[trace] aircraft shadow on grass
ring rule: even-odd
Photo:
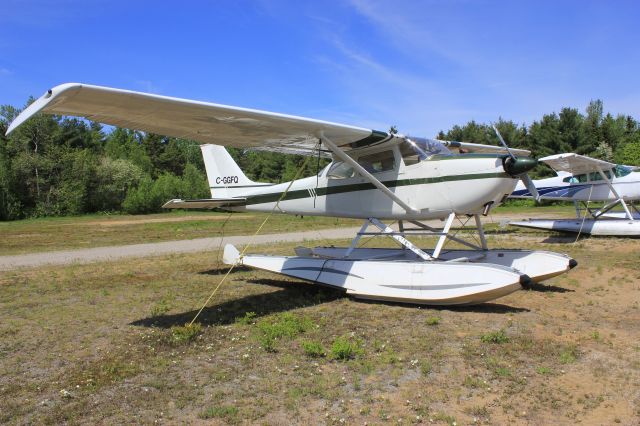
[[[543,292],[562,293],[575,292],[575,290],[565,288],[553,285],[546,285],[538,283],[533,283],[535,284],[530,285],[529,289],[530,291]]]
[[[250,283],[281,288],[277,291],[247,296],[212,305],[205,308],[199,316],[197,322],[203,325],[225,325],[234,323],[238,318],[242,318],[247,312],[255,312],[257,317],[304,307],[312,306],[332,301],[344,297],[344,293],[338,290],[312,285],[305,282],[294,282],[282,280],[258,279],[246,281]],[[193,310],[176,314],[155,316],[133,321],[130,325],[138,326],[167,328],[177,325],[183,325],[190,322],[196,314],[198,310]],[[203,273],[210,273],[210,270]]]
[[[360,303],[394,306],[409,308],[427,309],[444,311],[446,310],[460,312],[492,313],[503,314],[511,313],[530,312],[530,310],[525,308],[515,307],[498,303],[485,302],[480,304],[465,306],[461,305],[439,306],[433,305],[411,304],[404,302],[382,301],[359,299],[353,299]]]
[[[229,271],[229,266],[225,265],[217,268],[213,268],[205,271],[198,272],[198,274],[205,275],[210,275],[215,276],[220,275],[224,275]],[[246,266],[242,265],[238,265],[233,268],[233,272],[245,272],[253,270]]]
[[[281,288],[274,292],[252,295],[212,305],[205,308],[198,318],[198,322],[203,325],[228,325],[243,317],[248,312],[255,312],[257,317],[287,311],[298,308],[313,306],[347,297],[343,291],[299,281],[292,281],[273,279],[252,279],[247,283]],[[529,309],[517,307],[496,303],[486,303],[469,306],[429,306],[396,302],[376,301],[361,299],[352,299],[360,303],[393,306],[415,309],[422,308],[463,312],[494,313],[501,314],[525,312],[529,312]],[[196,314],[198,310],[192,310],[182,313],[149,317],[131,322],[130,325],[148,327],[168,328],[190,322]],[[546,289],[537,291],[572,291],[553,286],[541,286]],[[220,275],[220,270],[215,269],[202,272],[203,274]],[[554,287],[561,290],[548,290],[547,287]]]
[[[580,241],[585,239],[589,239],[590,235],[586,234],[582,234],[578,236],[565,233],[558,233],[557,235],[553,235],[546,238],[542,241],[543,243],[554,244],[570,244],[576,242],[576,240]]]

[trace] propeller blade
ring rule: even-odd
[[[519,176],[522,181],[529,192],[532,195],[536,202],[540,201],[540,196],[535,185],[530,177],[527,173],[525,173]],[[516,163],[517,158],[512,152],[506,143],[496,126],[492,123],[492,127],[496,134],[499,140],[502,145],[507,151],[509,155],[513,162],[512,164]]]
[[[498,138],[502,145],[507,151],[512,160],[516,160],[516,158],[514,154],[513,154],[504,140],[501,135],[497,128],[494,124],[492,124],[492,128],[493,128]]]
[[[529,192],[534,198],[537,203],[540,199],[540,196],[535,185],[532,180],[528,174],[521,175],[521,179]]]

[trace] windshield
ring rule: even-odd
[[[614,169],[613,170],[616,177],[622,177],[626,176],[631,173],[631,169],[623,165],[616,165]]]
[[[406,140],[413,146],[413,147],[416,152],[420,157],[421,160],[429,158],[434,155],[438,155],[449,156],[453,155],[451,151],[440,142],[432,139],[411,137]]]

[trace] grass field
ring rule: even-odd
[[[533,233],[497,232],[489,236],[491,246],[536,248],[570,253],[580,265],[566,275],[490,303],[474,307],[445,309],[358,301],[334,291],[260,271],[240,269],[234,273],[198,319],[195,327],[184,327],[227,270],[214,263],[215,253],[177,255],[79,266],[51,267],[1,273],[0,283],[0,423],[113,423],[322,424],[638,424],[640,420],[640,301],[639,240],[596,238],[577,242]],[[272,253],[292,253],[292,244],[265,248]],[[183,223],[173,222],[165,232],[170,234]],[[70,234],[84,230],[70,224]]]
[[[8,255],[67,249],[78,249],[103,246],[130,244],[210,237],[224,235],[248,235],[253,234],[266,215],[261,213],[238,213],[173,211],[165,213],[146,215],[88,215],[76,217],[43,218],[6,222],[0,222],[0,255]],[[360,226],[361,220],[319,217],[296,217],[277,214],[271,216],[262,233],[290,232],[311,229],[323,229],[344,226]],[[574,212],[573,207],[566,205],[553,205],[534,208],[523,206],[500,206],[491,213],[497,215],[506,213],[515,214],[522,213],[523,217],[542,215],[571,216]]]
[[[248,213],[194,212],[175,211],[166,213],[147,215],[90,215],[75,217],[46,218],[7,222],[0,222],[0,234],[2,238],[0,245],[0,255],[7,255],[67,249],[78,249],[103,246],[144,243],[220,236],[224,231],[224,235],[246,235],[253,234],[266,215],[259,213]],[[262,233],[287,232],[310,229],[323,229],[341,226],[356,226],[360,224],[359,220],[319,217],[296,217],[273,214],[265,226]]]

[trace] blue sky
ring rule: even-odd
[[[640,63],[640,1],[464,1],[372,1],[211,1],[3,0],[0,18],[0,104],[23,105],[29,95],[38,96],[59,83],[76,81],[292,114],[385,130],[394,123],[402,133],[432,137],[440,130],[472,120],[489,123],[501,117],[525,124],[568,105],[583,110],[591,99],[601,98],[607,111],[640,117],[639,67]]]

